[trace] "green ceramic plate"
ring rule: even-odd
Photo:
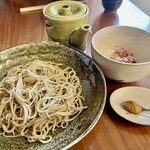
[[[84,106],[88,106],[88,108],[82,111],[82,112],[76,119],[69,123],[68,127],[64,130],[60,129],[56,131],[51,142],[47,144],[41,144],[40,142],[30,143],[23,137],[15,138],[7,138],[0,135],[0,150],[5,150],[3,149],[12,150],[57,150],[70,148],[71,146],[75,144],[91,131],[99,119],[103,111],[105,105],[106,97],[106,85],[103,73],[97,66],[94,61],[83,53],[76,50],[60,44],[55,42],[47,42],[43,41],[43,42],[30,43],[17,46],[8,49],[0,52],[0,81],[6,76],[9,69],[13,67],[21,64],[25,64],[36,59],[48,61],[54,61],[52,62],[62,63],[64,68],[68,66],[73,67],[77,74],[80,79],[83,90],[82,94],[86,100],[83,103]]]

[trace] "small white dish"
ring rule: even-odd
[[[150,125],[150,111],[143,111],[142,113],[138,114],[129,113],[125,108],[123,104],[125,102],[129,100],[132,100],[136,102],[142,106],[146,108],[150,108],[150,89],[145,88],[141,87],[131,86],[126,87],[120,88],[116,90],[111,94],[110,99],[110,104],[114,111],[119,115],[129,121],[135,123],[143,125]]]

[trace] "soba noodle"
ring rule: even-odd
[[[82,89],[79,78],[76,76],[76,72],[72,68],[68,67],[65,70],[59,68],[60,64],[56,64],[51,62],[47,62],[36,60],[23,66],[23,65],[18,66],[9,71],[7,75],[0,83],[0,127],[2,130],[2,135],[6,137],[15,137],[22,136],[27,138],[29,142],[39,141],[43,143],[46,143],[52,140],[52,135],[58,127],[65,128],[68,126],[68,122],[71,121],[77,117],[85,107],[81,104],[84,99],[81,95]]]

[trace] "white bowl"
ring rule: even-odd
[[[138,28],[126,26],[111,26],[102,29],[95,33],[92,39],[92,42],[91,51],[93,59],[99,64],[105,76],[111,79],[116,80],[122,82],[132,82],[137,81],[150,74],[150,33]],[[125,48],[129,53],[133,53],[134,57],[135,57],[136,63],[128,63],[120,62],[110,58],[112,54],[115,50],[114,49],[115,46],[119,46]]]

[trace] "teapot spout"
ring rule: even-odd
[[[83,51],[85,50],[86,46],[86,40],[88,33],[92,33],[91,28],[91,26],[87,24],[86,24],[82,26],[78,29],[73,32],[70,37],[69,44],[70,45],[75,47]]]

